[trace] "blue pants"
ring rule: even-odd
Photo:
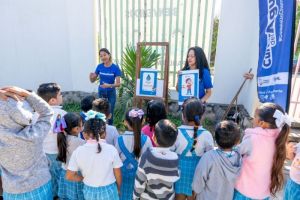
[[[293,200],[300,199],[300,184],[298,184],[292,180],[290,179],[289,179],[286,184],[285,189],[284,196],[284,200]]]
[[[108,121],[108,124],[111,125],[113,124],[113,119],[114,109],[116,101],[116,91],[115,89],[111,90],[100,90],[99,88],[98,92],[99,98],[104,98],[108,99],[108,100],[110,104],[111,117]]]
[[[6,200],[53,200],[52,191],[52,185],[50,180],[49,182],[34,190],[29,192],[18,194],[12,194],[4,192],[3,194],[3,198]]]

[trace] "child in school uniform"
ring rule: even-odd
[[[153,146],[155,146],[155,144],[153,140],[154,131],[155,125],[158,121],[162,119],[166,119],[167,117],[165,106],[163,102],[158,100],[152,100],[147,103],[146,117],[146,122],[149,123],[142,128],[142,132],[150,138]]]
[[[80,104],[81,112],[80,111],[80,116],[82,120],[83,126],[86,120],[87,115],[86,114],[90,109],[91,111],[93,106],[93,102],[96,98],[93,95],[89,95],[85,97],[81,100]],[[82,132],[78,134],[78,138],[79,137],[82,139],[84,139],[83,134]]]
[[[57,133],[54,132],[54,127],[56,120],[57,119],[63,117],[66,113],[67,112],[63,110],[61,106],[63,101],[60,86],[56,83],[45,83],[40,85],[37,91],[37,94],[49,104],[54,112],[53,118],[52,118],[51,122],[52,126],[44,141],[43,142],[43,146],[44,152],[45,152],[50,164],[50,171],[52,179],[53,195],[55,197],[57,196],[58,188],[58,182],[60,174],[61,166],[61,162],[57,160],[56,160],[58,152],[57,139]]]
[[[245,133],[242,144],[247,142],[251,149],[251,153],[247,156],[243,156],[242,162],[243,162],[240,174],[235,185],[234,200],[268,199],[277,192],[282,189],[284,182],[283,168],[286,157],[286,144],[289,132],[289,127],[291,124],[289,117],[279,105],[272,103],[264,103],[256,109],[253,121],[254,128],[245,129]]]
[[[286,184],[285,189],[284,196],[284,200],[291,200],[300,199],[300,143],[290,142],[288,145],[287,158],[293,161],[291,165],[290,173],[290,177]]]
[[[122,162],[115,147],[105,142],[105,130],[106,126],[105,121],[105,115],[94,111],[89,111],[87,114],[89,118],[84,125],[84,136],[87,142],[86,144],[77,148],[73,153],[69,162],[66,178],[69,180],[78,182],[83,181],[84,185],[83,189],[84,199],[89,200],[118,200],[121,183],[121,172]],[[77,173],[80,171],[81,175]]]
[[[174,200],[175,196],[174,188],[174,184],[179,178],[179,168],[178,170],[179,159],[178,155],[169,149],[174,145],[176,140],[178,133],[176,126],[168,120],[164,119],[158,122],[155,126],[154,140],[156,147],[148,148],[146,152],[140,158],[137,172],[135,180],[134,193],[133,200],[157,200],[159,199]]]
[[[140,109],[132,109],[126,112],[125,117],[124,123],[127,129],[123,135],[119,137],[116,146],[123,164],[122,169],[121,167],[122,173],[122,181],[120,199],[123,200],[132,199],[133,192],[134,186],[134,181],[138,165],[138,160],[143,153],[150,147],[152,147],[151,141],[149,137],[141,133],[141,124],[142,126],[144,112]]]
[[[85,97],[81,100],[80,105],[81,110],[80,115],[83,123],[83,125],[87,116],[86,115],[86,113],[90,110],[92,110],[93,106],[93,102],[96,98],[92,95],[89,95]]]
[[[104,98],[99,98],[93,101],[93,110],[97,112],[99,112],[105,114],[106,118],[106,119],[110,119],[112,115],[111,112],[110,104],[108,100]],[[105,139],[108,144],[115,145],[119,136],[119,134],[115,126],[107,124],[106,125],[106,134]]]
[[[51,177],[49,171],[47,159],[43,151],[43,141],[52,126],[50,122],[53,112],[48,104],[34,93],[29,92],[20,88],[14,87],[10,87],[2,90],[8,93],[24,98],[24,101],[17,101],[11,98],[7,98],[6,100],[0,100],[0,159],[1,177],[4,191],[3,196],[5,200],[26,200],[30,199],[39,200],[53,200],[52,190]],[[33,115],[33,111],[37,112],[39,116],[36,122],[32,125]]]
[[[215,133],[215,140],[218,146],[218,148],[214,150],[210,150],[203,155],[200,160],[195,171],[195,175],[193,181],[193,190],[197,200],[232,200],[234,192],[234,187],[236,180],[241,168],[242,155],[240,148],[242,147],[237,148],[237,144],[240,140],[240,131],[237,124],[231,121],[222,121],[216,126]],[[246,150],[243,150],[244,154],[246,153]],[[244,146],[243,149],[247,149]]]
[[[62,168],[58,184],[58,195],[59,199],[72,200],[84,200],[83,193],[83,182],[73,182],[66,180],[65,176],[69,161],[72,154],[76,149],[76,148],[85,144],[85,140],[78,138],[78,134],[82,131],[82,122],[81,118],[78,114],[72,113],[68,113],[63,117],[61,119],[62,129],[58,127],[55,127],[57,131],[58,147],[59,150],[57,158],[62,164]]]
[[[202,155],[209,150],[213,149],[214,143],[213,138],[210,132],[201,127],[200,121],[204,112],[204,107],[200,99],[195,98],[191,98],[186,100],[183,104],[182,109],[182,116],[184,125],[178,127],[178,136],[176,141],[174,147],[175,152],[180,156],[179,166],[180,172],[180,179],[175,183],[175,187],[176,197],[177,200],[192,199],[192,183],[196,167]]]

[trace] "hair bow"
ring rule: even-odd
[[[132,118],[139,117],[141,119],[143,117],[144,113],[145,112],[141,109],[137,110],[133,109],[129,112],[129,117],[134,117]]]
[[[106,116],[102,113],[91,110],[87,112],[86,115],[85,119],[86,121],[90,119],[100,119],[104,121],[105,123],[106,119]]]
[[[53,131],[54,133],[58,133],[63,132],[66,127],[67,129],[67,125],[63,116],[62,118],[61,115],[58,115],[56,119],[54,124]]]
[[[277,128],[282,128],[286,123],[289,126],[291,126],[291,124],[293,120],[287,113],[282,113],[281,111],[277,110],[276,110],[273,115],[273,116],[276,120],[275,121]]]

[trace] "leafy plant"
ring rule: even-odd
[[[121,85],[118,91],[117,103],[115,107],[114,116],[114,122],[118,129],[123,129],[123,121],[126,110],[130,107],[132,107],[133,103],[134,92],[136,81],[136,49],[133,45],[128,45],[123,53],[122,58],[122,65],[121,67],[123,72],[121,78],[122,78]],[[142,68],[149,68],[154,66],[160,58],[160,54],[156,51],[149,47],[141,46],[141,57],[140,59]]]

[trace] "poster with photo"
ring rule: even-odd
[[[157,94],[157,82],[158,76],[157,78],[158,72],[158,70],[149,68],[141,68],[140,75],[140,89],[139,94],[145,96],[156,96]]]
[[[178,88],[179,96],[178,101],[179,105],[182,105],[185,99],[187,99],[191,97],[198,97],[199,87],[199,70],[187,70],[185,71],[181,71],[179,75],[178,84]]]

